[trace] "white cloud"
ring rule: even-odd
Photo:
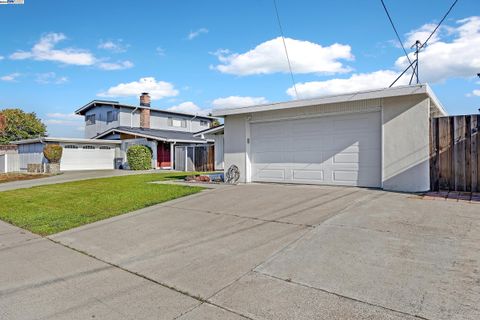
[[[405,47],[408,48],[415,44],[416,41],[418,40],[423,44],[434,30],[437,24],[431,23],[427,23],[429,24],[425,24],[419,28],[411,31],[406,34],[406,39],[404,43]],[[437,31],[430,39],[428,43],[432,44],[438,41],[440,36],[440,30],[437,30]]]
[[[120,70],[132,68],[134,65],[131,61],[125,60],[126,61],[110,62],[100,62],[97,64],[100,69],[105,70],[111,71],[114,70]]]
[[[157,47],[156,49],[157,55],[162,56],[162,57],[165,56],[166,52],[165,54],[165,49],[164,49],[161,47]]]
[[[215,99],[212,103],[214,109],[236,108],[240,107],[244,107],[262,104],[268,103],[268,100],[264,97],[237,96],[230,96],[228,97],[224,97]]]
[[[84,127],[84,119],[82,116],[76,115],[72,113],[46,113],[47,118],[43,120],[46,125],[60,127],[73,127],[77,130]]]
[[[4,59],[5,57],[0,55],[0,61]]]
[[[472,95],[476,96],[480,96],[480,89],[477,89],[472,91]]]
[[[369,73],[352,74],[349,78],[339,79],[333,79],[322,81],[315,81],[302,83],[298,83],[296,86],[300,98],[311,98],[323,95],[335,94],[339,94],[347,92],[351,92],[388,87],[397,77],[400,73],[390,70],[380,70],[375,72]],[[287,94],[294,98],[296,97],[293,86],[287,89]],[[408,82],[407,76],[403,76],[396,85],[405,84]]]
[[[187,38],[188,40],[192,40],[202,34],[208,33],[209,31],[209,30],[205,28],[201,28],[195,31],[192,31],[188,34]]]
[[[30,51],[18,51],[10,55],[10,58],[15,60],[32,59],[40,61],[53,61],[67,64],[87,66],[95,64],[96,59],[88,50],[69,48],[59,49],[55,49],[55,46],[60,42],[66,39],[66,36],[62,33],[48,33],[42,37],[32,48]]]
[[[68,82],[68,78],[64,76],[57,76],[55,72],[47,72],[45,73],[40,73],[36,75],[36,77],[35,81],[41,84],[48,84],[52,83],[57,84],[62,84]]]
[[[477,51],[480,46],[480,16],[475,16],[456,21],[456,27],[444,26],[439,29],[439,33],[431,38],[428,45],[420,52],[420,62],[419,67],[420,81],[432,83],[441,82],[451,78],[470,78],[480,71],[480,56]],[[335,94],[387,87],[408,65],[406,57],[402,56],[397,59],[392,70],[380,70],[369,73],[352,74],[349,78],[342,79],[338,78],[329,80],[298,83],[297,88],[300,98],[307,98],[330,94]],[[412,31],[406,35],[411,39],[425,41],[434,26],[429,23],[420,28]],[[395,85],[407,84],[410,78],[411,73],[407,72]],[[296,97],[292,86],[286,92],[292,97]],[[474,91],[469,96],[478,94],[480,90]],[[414,59],[413,53],[410,59]]]
[[[453,77],[470,77],[475,75],[480,69],[480,56],[477,49],[480,48],[480,16],[475,16],[456,21],[456,27],[446,26],[444,28],[448,29],[448,36],[452,38],[449,42],[446,38],[445,34],[442,38],[442,33],[432,42],[425,49],[420,52],[420,62],[419,67],[420,73],[420,80],[423,82],[440,82]],[[396,67],[403,70],[408,64],[406,57],[399,57],[395,63]],[[414,58],[412,53],[411,59]]]
[[[115,53],[119,53],[126,52],[129,46],[128,44],[124,44],[122,39],[118,39],[117,41],[109,40],[105,41],[101,40],[98,46],[98,48],[110,51]]]
[[[218,58],[221,64],[213,67],[223,73],[239,75],[267,74],[279,72],[287,73],[289,70],[281,36],[264,42],[249,51],[241,54],[237,53],[232,53],[228,50],[220,50],[214,53]],[[317,73],[321,74],[342,73],[348,72],[352,69],[338,60],[354,60],[350,45],[344,45],[336,43],[325,47],[312,42],[287,38],[285,39],[292,68],[294,73]]]
[[[126,97],[133,96],[137,97],[143,92],[148,92],[153,100],[160,99],[166,97],[170,97],[178,95],[178,90],[175,89],[173,84],[163,81],[158,81],[153,77],[145,77],[138,79],[140,80],[127,83],[121,83],[108,89],[107,91],[99,93],[98,96],[105,97]]]
[[[17,78],[21,76],[21,74],[17,72],[15,73],[13,73],[0,77],[0,80],[8,82],[16,82]]]
[[[108,58],[97,59],[90,51],[83,49],[69,48],[57,49],[55,48],[59,42],[66,40],[68,38],[62,33],[48,33],[40,38],[40,40],[34,45],[30,51],[17,51],[10,55],[10,59],[17,60],[31,59],[39,61],[51,61],[69,65],[88,66],[95,66],[104,70],[120,70],[133,67],[133,63],[129,61],[108,62]]]
[[[83,121],[83,117],[75,114],[73,113],[47,113],[47,117],[52,118],[63,120],[74,120]]]
[[[212,111],[208,109],[203,109],[198,106],[194,103],[190,101],[187,101],[171,107],[166,110],[177,112],[180,112],[193,114],[200,115],[207,115]]]

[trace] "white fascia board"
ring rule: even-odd
[[[86,139],[78,138],[46,137],[40,137],[42,138],[38,138],[22,140],[11,142],[11,144],[25,144],[50,142],[71,143],[78,143],[99,144],[121,144],[121,141],[117,140],[104,140]]]
[[[432,102],[439,110],[442,114],[443,116],[447,116],[449,115],[448,113],[442,104],[437,97],[434,92],[428,84],[425,84],[426,88],[427,95],[429,96]]]
[[[271,104],[267,104],[245,107],[225,109],[218,109],[213,111],[213,116],[223,116],[259,112],[294,108],[319,105],[364,100],[410,95],[421,94],[429,94],[428,89],[428,85],[422,84],[409,86],[402,86],[390,88],[357,92],[331,96],[326,96],[312,99],[296,100]]]

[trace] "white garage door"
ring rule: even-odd
[[[251,151],[252,181],[342,185],[373,187],[381,187],[381,119],[380,112],[354,114],[320,117],[307,119],[289,120],[255,123],[251,124]]]
[[[111,146],[85,145],[65,145],[63,149],[63,153],[60,164],[60,171],[86,170],[93,170],[114,169],[115,148]]]

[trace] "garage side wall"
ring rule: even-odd
[[[231,165],[235,165],[239,168],[240,174],[239,182],[245,183],[246,181],[246,119],[245,115],[234,115],[225,117],[224,146],[224,164],[225,170],[229,169]]]
[[[383,189],[395,191],[416,192],[427,191],[430,185],[429,166],[429,121],[430,99],[423,95],[412,95],[412,96],[389,98],[385,98],[383,104],[383,117],[382,121],[383,129]]]

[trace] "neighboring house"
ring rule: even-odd
[[[209,128],[194,134],[194,137],[198,137],[214,144],[215,148],[215,169],[220,170],[224,169],[224,125],[220,125],[215,127]]]
[[[148,146],[152,151],[152,167],[164,169],[179,169],[174,163],[177,157],[183,165],[180,170],[195,170],[194,166],[185,164],[195,163],[194,156],[200,153],[196,151],[212,152],[212,148],[206,146],[214,146],[215,164],[219,164],[210,168],[223,169],[223,139],[196,135],[196,133],[211,129],[214,117],[175,112],[150,107],[150,96],[146,93],[141,93],[139,106],[123,104],[116,101],[94,100],[74,112],[85,117],[85,139],[57,138],[42,138],[13,142],[18,145],[21,162],[20,169],[26,169],[26,163],[41,163],[45,162],[41,151],[46,143],[60,143],[64,148],[64,153],[61,164],[61,170],[90,170],[124,168],[128,168],[126,153],[130,146],[139,144]],[[113,144],[115,148],[110,149],[106,148]]]
[[[114,159],[120,157],[120,149],[121,141],[115,140],[98,140],[70,138],[61,138],[43,137],[17,141],[14,143],[18,146],[19,166],[19,170],[27,170],[27,165],[31,164],[46,163],[47,161],[43,155],[44,146],[48,144],[57,144],[63,147],[62,155],[60,163],[60,171],[83,170],[90,170],[94,169],[98,170],[114,168]]]
[[[431,117],[447,114],[442,106],[428,85],[409,86],[359,92],[306,100],[296,100],[287,102],[213,111],[214,115],[224,117],[225,170],[236,164],[240,172],[240,182],[272,182],[358,186],[380,188],[388,190],[417,192],[428,190],[430,186],[429,159],[430,151],[429,134]]]

